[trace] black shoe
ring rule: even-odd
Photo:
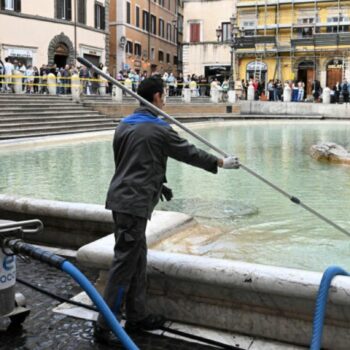
[[[140,331],[148,331],[160,329],[163,326],[166,321],[164,317],[160,315],[151,314],[139,321],[127,321],[125,325],[125,329],[127,332]]]
[[[102,327],[96,324],[95,324],[93,328],[93,334],[96,341],[97,342],[104,344],[112,344],[119,343],[119,341],[117,337],[108,329]]]

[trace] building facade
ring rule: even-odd
[[[110,11],[110,72],[115,75],[118,71],[125,70],[134,70],[137,72],[176,72],[178,64],[178,54],[177,50],[178,36],[178,0],[111,0]]]
[[[322,87],[328,86],[332,88],[337,82],[341,82],[343,78],[349,78],[348,61],[350,50],[350,1],[344,0],[254,0],[238,0],[237,7],[239,26],[244,29],[244,48],[237,48],[237,57],[239,68],[239,76],[242,80],[254,77],[263,82],[272,79],[305,81],[308,96],[312,94],[312,84],[314,80],[320,81]]]
[[[38,0],[34,1],[14,0],[1,0],[0,15],[0,58],[8,57],[12,60],[20,61],[25,64],[39,67],[43,64],[56,65],[61,68],[66,64],[76,64],[76,56],[83,56],[96,64],[101,63],[108,63],[109,37],[106,31],[108,27],[108,16],[109,0]]]
[[[228,41],[230,38],[230,17],[235,13],[235,0],[205,0],[201,1],[195,0],[184,0],[184,25],[183,48],[183,69],[184,75],[193,74],[210,78],[216,77],[221,80],[225,77],[229,77],[231,69],[231,60],[230,45]],[[219,39],[216,35],[216,29],[219,27],[223,29],[223,34]]]

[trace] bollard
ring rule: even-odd
[[[120,103],[122,102],[123,91],[119,88],[117,86],[113,85],[112,92],[112,101]]]
[[[210,99],[212,103],[218,103],[219,101],[219,93],[218,89],[211,89],[210,94]]]
[[[56,77],[53,73],[49,73],[47,77],[47,81],[48,87],[49,95],[56,95],[57,93],[57,82]]]
[[[234,90],[229,90],[228,93],[228,102],[231,103],[235,103],[236,101],[236,91]]]
[[[286,102],[291,102],[291,96],[292,98],[291,94],[292,92],[290,86],[287,84],[285,84],[283,92],[283,101]]]
[[[254,101],[255,99],[255,90],[252,82],[250,80],[247,93],[247,100],[250,101]]]
[[[184,88],[183,91],[183,101],[186,103],[191,103],[191,90],[188,88]]]
[[[80,79],[78,74],[76,73],[74,73],[71,78],[71,89],[72,97],[73,101],[77,101],[76,102],[80,101]]]
[[[330,95],[331,91],[330,88],[326,87],[323,90],[322,96],[322,100],[324,104],[330,104],[331,100],[331,96]]]
[[[20,71],[16,70],[13,73],[14,76],[13,81],[14,90],[15,94],[22,94],[24,93],[23,88],[23,75]]]

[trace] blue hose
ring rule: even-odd
[[[341,268],[336,266],[329,266],[323,274],[322,278],[318,293],[313,323],[312,338],[310,350],[320,350],[322,342],[322,338],[324,319],[326,310],[326,306],[330,285],[333,278],[338,275],[342,275],[349,276],[347,272]]]
[[[61,268],[62,270],[70,275],[86,292],[98,309],[103,316],[106,322],[112,331],[121,342],[124,347],[128,350],[140,350],[135,344],[129,337],[119,323],[114,315],[101,296],[87,278],[72,264],[66,260],[62,263]]]

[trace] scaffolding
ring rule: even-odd
[[[337,0],[328,5],[329,0],[257,0],[253,1],[238,1],[237,7],[238,15],[240,10],[249,8],[254,11],[257,21],[254,31],[255,37],[260,39],[255,44],[255,54],[256,60],[260,60],[268,55],[276,57],[276,64],[273,78],[283,80],[281,65],[281,60],[287,51],[289,52],[290,62],[292,70],[296,63],[296,59],[302,56],[313,61],[314,65],[314,78],[315,80],[319,69],[318,64],[318,60],[322,55],[331,52],[326,47],[334,46],[332,50],[344,56],[343,61],[343,68],[342,76],[344,77],[348,74],[350,50],[350,22],[349,17],[344,16],[344,11],[347,11],[350,6],[350,0]],[[337,21],[319,22],[319,5],[323,3],[336,13]],[[288,29],[290,26],[290,45],[288,48],[281,42],[282,34],[281,29]],[[291,13],[291,23],[280,23],[283,16],[283,11],[287,11],[285,6],[289,6]],[[275,45],[274,49],[269,48],[267,44],[272,42],[271,40],[265,43],[263,38],[270,38],[272,30],[274,33],[274,41]],[[271,13],[271,9],[274,9],[274,24],[269,24],[268,17]],[[301,5],[305,14],[304,18],[300,16]],[[247,44],[242,47],[241,53],[246,48],[253,48]],[[244,38],[245,41],[252,44],[253,40]],[[259,23],[259,18],[264,14],[264,20]],[[299,49],[303,47],[308,47],[307,52]],[[257,51],[257,45],[264,43],[263,47],[260,45]],[[311,7],[305,7],[308,3]],[[312,11],[313,16],[309,15]]]

